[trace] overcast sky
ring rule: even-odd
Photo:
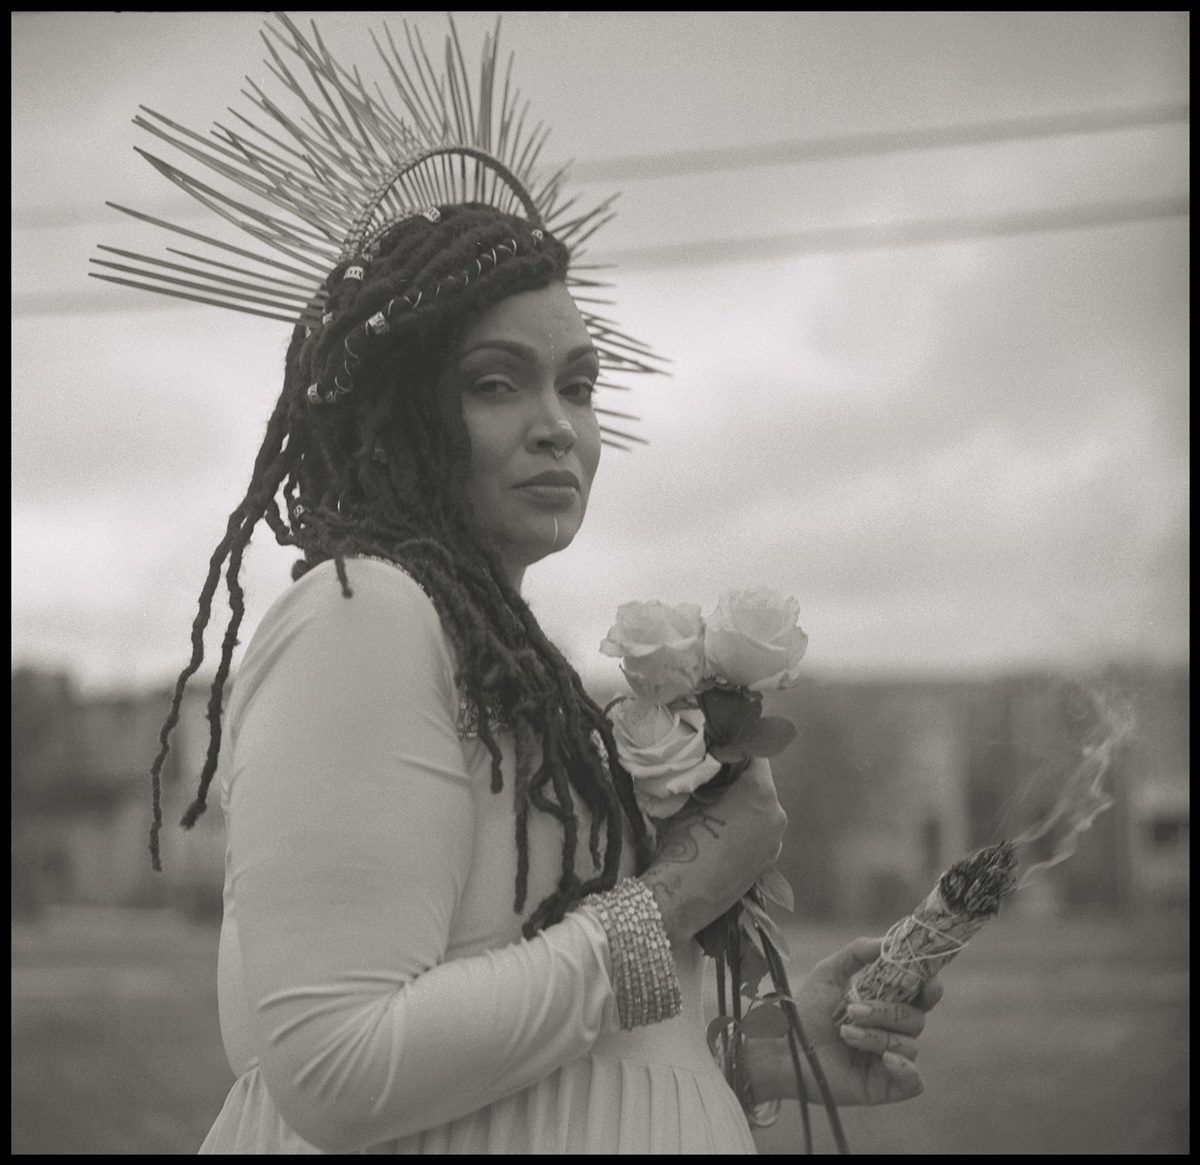
[[[1177,662],[1187,658],[1188,315],[1188,16],[1180,13],[621,13],[505,14],[501,36],[535,114],[552,124],[549,160],[576,159],[588,197],[623,189],[618,220],[596,237],[592,258],[617,258],[614,317],[673,361],[671,378],[644,379],[613,405],[639,414],[648,449],[605,453],[585,528],[570,549],[528,572],[525,590],[544,624],[590,680],[614,674],[596,650],[620,601],[656,598],[711,607],[722,589],[767,583],[798,598],[814,671],[960,672],[1137,658]],[[104,285],[85,276],[96,243],[160,251],[167,239],[103,206],[108,199],[205,228],[206,216],[133,153],[150,138],[129,123],[141,103],[203,132],[233,104],[246,74],[267,85],[255,14],[18,13],[13,15],[13,660],[67,667],[89,686],[142,685],[168,678],[187,660],[189,628],[208,557],[244,487],[280,378],[287,326]],[[245,570],[251,627],[286,584],[291,559],[263,528]],[[369,33],[383,14],[314,14],[332,51],[377,75]],[[979,130],[975,143],[924,148],[915,131],[1027,120],[1031,128],[1101,114],[1087,132],[1013,135]],[[699,173],[671,153],[794,144]],[[456,16],[471,60],[494,13]],[[440,42],[445,16],[415,14],[426,41]],[[882,135],[886,150],[845,143],[864,134]]]

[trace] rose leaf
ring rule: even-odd
[[[761,928],[765,935],[783,955],[790,957],[790,952],[785,938],[777,925],[765,910],[751,902],[743,900],[743,907],[752,917],[755,923]]]
[[[717,1046],[725,1029],[736,1029],[736,1022],[732,1016],[718,1015],[709,1024],[707,1030],[707,1039],[711,1054],[717,1056]]]
[[[695,936],[695,940],[701,947],[704,953],[712,958],[718,958],[724,955],[728,947],[729,936],[725,916],[721,916],[700,930]]]
[[[721,744],[728,743],[751,728],[761,717],[761,695],[732,689],[715,687],[699,694],[698,699],[704,714],[707,733],[710,741]]]
[[[724,742],[727,747],[739,749],[746,754],[758,757],[769,757],[774,756],[785,750],[793,741],[797,734],[797,729],[790,721],[782,717],[762,717],[748,729],[733,739]]]
[[[786,1036],[789,1030],[789,1022],[780,1007],[772,1003],[756,1005],[742,1021],[741,1030],[745,1036],[755,1038],[777,1038]]]
[[[740,953],[741,958],[740,973],[741,982],[740,986],[743,994],[750,997],[755,997],[762,979],[767,973],[769,969],[767,961],[756,945],[749,943],[743,943]]]
[[[790,912],[794,912],[794,897],[792,889],[786,878],[774,867],[768,869],[761,874],[755,885],[765,897]]]

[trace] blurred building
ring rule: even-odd
[[[29,912],[45,901],[141,905],[174,905],[207,912],[219,911],[223,856],[223,830],[214,787],[209,811],[186,836],[176,826],[201,768],[208,735],[206,686],[200,682],[187,691],[162,776],[164,823],[161,838],[163,872],[153,872],[147,846],[152,816],[149,771],[171,695],[167,689],[82,698],[67,677],[22,669],[13,673],[13,773],[12,854],[13,910]]]
[[[813,681],[769,698],[769,710],[790,717],[800,729],[797,741],[772,762],[789,820],[789,840],[780,864],[795,890],[798,912],[810,917],[891,920],[910,910],[931,889],[939,873],[957,858],[995,840],[1014,837],[1050,814],[1069,778],[1085,763],[1089,749],[1121,723],[1132,722],[1133,729],[1113,751],[1103,784],[1113,803],[1079,838],[1074,855],[1045,872],[1013,900],[1013,909],[1057,912],[1071,907],[1136,908],[1187,904],[1189,874],[1189,679],[1185,670],[1146,669],[1111,671],[1088,685],[1043,673],[974,681]]]
[[[1190,686],[1186,672],[1169,675],[1152,674],[1132,686],[1142,695],[1136,702],[1137,725],[1128,758],[1128,795],[1126,843],[1129,851],[1129,898],[1138,903],[1166,902],[1183,908],[1189,901],[1190,839],[1189,753],[1190,749]]]
[[[1099,727],[1096,694],[1052,675],[1028,675],[984,681],[811,681],[768,698],[768,711],[789,716],[799,728],[798,740],[772,762],[789,820],[789,837],[780,864],[796,895],[799,916],[887,921],[909,911],[954,859],[1046,817]],[[172,905],[215,914],[220,902],[224,838],[215,783],[207,812],[187,835],[176,824],[193,793],[208,743],[207,683],[189,687],[163,776],[162,875],[150,871],[147,843],[151,817],[148,771],[170,695],[167,689],[83,699],[64,676],[21,670],[13,674],[13,908],[32,909],[40,900]],[[1114,804],[1081,836],[1077,851],[1014,899],[1014,909],[1055,912],[1071,907],[1130,908],[1187,904],[1189,868],[1189,681],[1186,671],[1140,670],[1105,676],[1104,686],[1133,717],[1134,730],[1115,753],[1104,782]]]
[[[969,827],[966,784],[967,753],[962,696],[941,684],[841,683],[808,684],[772,699],[772,711],[788,716],[799,727],[798,741],[771,762],[789,820],[789,836],[782,863],[796,895],[798,913],[819,917],[887,918],[906,912],[968,841]]]
[[[909,911],[931,886],[943,869],[969,846],[972,833],[968,783],[970,739],[967,697],[959,686],[940,682],[810,682],[768,699],[768,711],[789,717],[800,730],[795,744],[771,761],[789,822],[788,838],[780,866],[794,888],[798,915],[817,918],[891,919]]]

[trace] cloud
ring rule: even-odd
[[[712,603],[720,589],[762,582],[796,593],[812,621],[813,658],[837,665],[948,667],[1101,654],[1146,653],[1178,658],[1186,637],[1185,559],[1187,507],[1186,384],[1181,375],[1186,278],[1182,261],[1161,262],[1178,227],[1128,241],[1103,231],[1020,244],[972,244],[931,254],[856,259],[817,291],[799,268],[765,268],[766,295],[738,282],[729,292],[756,326],[736,331],[740,344],[691,342],[674,385],[646,390],[652,447],[601,471],[588,524],[571,552],[530,572],[529,585],[549,624],[588,661],[619,603],[634,597]],[[718,313],[708,280],[697,280],[687,304],[692,336],[711,336],[704,321]],[[792,302],[771,289],[799,288]],[[590,618],[585,593],[602,605]]]
[[[1187,639],[1188,274],[1185,221],[989,241],[619,274],[615,318],[675,360],[673,379],[643,382],[610,404],[639,414],[652,447],[627,455],[608,450],[578,544],[529,572],[529,596],[551,631],[588,667],[620,601],[657,597],[712,605],[720,588],[764,582],[798,595],[811,636],[813,665],[957,667],[1092,650],[1180,654]],[[239,499],[279,384],[286,328],[205,308],[80,314],[101,289],[84,275],[96,240],[140,250],[147,239],[102,206],[105,196],[151,208],[174,189],[154,182],[130,147],[144,136],[127,123],[140,100],[201,129],[234,94],[219,84],[200,94],[180,61],[215,38],[231,47],[229,76],[261,75],[257,16],[25,14],[14,23],[14,201],[29,210],[67,199],[95,222],[14,233],[13,294],[36,296],[13,328],[13,649],[73,652],[85,674],[168,674],[184,661],[196,594],[226,514]],[[682,127],[709,144],[815,135],[967,120],[1178,99],[1186,72],[1186,38],[1175,14],[960,15],[770,14],[754,20],[692,13],[668,31],[661,16],[518,16],[512,30],[525,78],[552,78],[571,60],[554,139],[595,159],[627,148],[629,118],[596,117],[596,85],[616,82],[631,107],[664,88],[670,99],[637,148],[676,149]],[[605,246],[743,236],[1185,190],[1183,131],[1098,135],[632,184]],[[291,556],[263,536],[246,566],[249,630],[285,584]],[[672,73],[630,70],[622,46],[654,58],[668,34],[687,49],[664,57]],[[360,17],[329,17],[333,37],[364,46]],[[589,56],[590,85],[564,43],[612,47]],[[717,71],[697,65],[715,35],[727,50]],[[745,60],[760,70],[747,90]]]
[[[13,321],[13,488],[16,498],[72,504],[81,497],[105,495],[117,506],[135,500],[142,510],[164,506],[211,481],[246,480],[281,378],[282,344],[278,330],[268,338],[255,325],[223,320],[218,330],[209,318],[187,311],[116,314],[105,316],[68,316],[64,325],[50,317],[31,317]]]

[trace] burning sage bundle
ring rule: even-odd
[[[1006,896],[1026,886],[1035,875],[1073,855],[1082,834],[1114,803],[1104,784],[1115,751],[1133,729],[1132,712],[1114,695],[1086,685],[1076,692],[1076,703],[1090,702],[1094,721],[1092,741],[1082,746],[1078,759],[1065,774],[1057,801],[1049,814],[1010,841],[1000,841],[954,863],[913,913],[895,924],[885,936],[880,958],[857,974],[835,1020],[842,1022],[845,1005],[860,999],[913,1002],[924,983],[949,963],[988,919],[996,914]],[[1034,847],[1049,856],[1036,861]],[[1018,865],[1025,868],[1018,881]]]
[[[885,936],[879,958],[859,972],[852,981],[834,1021],[839,1024],[845,1019],[845,1005],[861,1000],[914,1003],[925,983],[934,976],[963,949],[970,938],[999,910],[1002,900],[1016,888],[1017,847],[1012,842],[1002,841],[957,861],[945,871],[924,901],[910,915],[894,924]]]

